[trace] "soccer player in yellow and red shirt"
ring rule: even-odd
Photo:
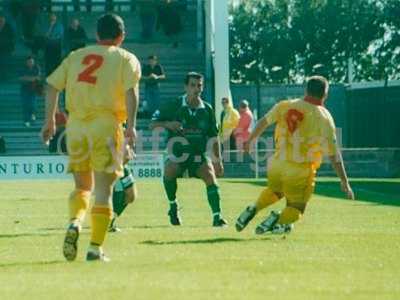
[[[290,232],[294,224],[303,214],[314,190],[316,172],[320,166],[324,155],[328,155],[331,162],[337,174],[341,180],[341,187],[349,199],[354,199],[354,195],[347,178],[341,154],[336,141],[335,124],[330,112],[323,106],[328,94],[329,85],[327,80],[320,76],[313,76],[308,80],[304,99],[283,101],[275,105],[258,123],[244,147],[248,151],[251,143],[261,135],[268,126],[276,123],[275,136],[276,149],[274,154],[268,162],[268,187],[262,191],[256,203],[247,207],[238,218],[236,224],[237,231],[243,230],[259,211],[285,197],[287,204],[281,213],[273,212],[256,228],[256,234],[262,234],[267,232],[278,233]]]
[[[69,212],[70,222],[64,242],[63,251],[66,260],[74,260],[77,255],[77,246],[81,224],[89,205],[92,189],[94,189],[95,203],[91,210],[91,234],[90,245],[86,256],[86,260],[107,260],[103,252],[102,247],[112,215],[111,197],[113,185],[117,177],[123,175],[123,163],[124,134],[127,142],[132,146],[136,137],[135,125],[138,102],[138,86],[141,75],[139,60],[131,53],[119,47],[125,38],[124,22],[119,16],[112,14],[106,14],[97,20],[97,32],[98,44],[80,49],[71,53],[53,73],[47,78],[48,88],[46,99],[46,119],[42,131],[42,138],[46,142],[55,134],[55,114],[58,102],[58,93],[65,89],[66,93],[66,108],[70,114],[66,129],[67,146],[69,158],[69,170],[73,175],[75,183],[75,189],[71,194],[69,200]],[[128,125],[124,132],[122,126],[125,121]]]

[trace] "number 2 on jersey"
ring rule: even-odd
[[[94,76],[95,71],[99,69],[102,65],[104,61],[104,59],[102,56],[94,54],[90,54],[90,55],[85,56],[83,60],[82,59],[82,64],[87,66],[78,76],[78,82],[84,82],[95,85],[97,81],[97,76]]]

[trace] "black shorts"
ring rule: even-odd
[[[187,159],[185,161],[181,162],[175,162],[179,165],[180,171],[181,172],[179,175],[180,178],[187,169],[189,177],[193,177],[198,178],[197,174],[196,174],[201,165],[205,163],[207,163],[207,164],[211,162],[210,158],[205,154],[200,154],[198,155],[189,155]],[[166,162],[166,163],[171,162],[169,161],[174,162],[174,159],[168,158]]]

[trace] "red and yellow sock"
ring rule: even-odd
[[[290,224],[295,222],[299,220],[301,218],[302,214],[298,209],[291,207],[286,207],[281,213],[278,222],[278,224],[282,224],[282,225],[286,224]]]
[[[105,237],[110,223],[112,218],[112,209],[108,206],[102,206],[96,205],[92,207],[91,216],[92,225],[91,236],[91,244],[101,246],[104,242]]]
[[[269,188],[265,188],[261,193],[255,205],[257,212],[265,208],[270,205],[274,204],[275,202],[279,201],[280,198],[271,190]]]
[[[84,220],[86,213],[87,210],[89,206],[91,196],[91,192],[90,191],[80,190],[77,189],[70,194],[69,201],[69,216],[71,221],[76,221],[80,223]]]

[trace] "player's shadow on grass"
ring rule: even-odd
[[[351,185],[355,194],[356,200],[361,201],[368,202],[375,205],[383,205],[400,206],[400,185],[398,182],[381,180],[383,181],[369,180],[351,180]],[[331,181],[324,181],[322,182],[318,182],[316,186],[316,194],[324,196],[329,197],[344,199],[343,191],[341,191],[339,182]]]
[[[0,263],[0,268],[15,267],[37,266],[54,265],[61,264],[65,264],[65,261],[63,260],[55,260],[51,261],[47,261],[29,262],[23,262],[5,263]]]
[[[8,239],[26,237],[44,237],[56,235],[55,233],[17,233],[13,234],[0,234],[0,239]]]
[[[169,245],[176,245],[197,244],[213,244],[224,243],[235,242],[233,243],[240,242],[262,241],[268,240],[272,240],[270,239],[272,238],[269,237],[265,238],[257,238],[259,239],[254,238],[250,239],[230,238],[218,238],[206,239],[188,240],[166,241],[161,241],[149,240],[140,242],[140,244],[156,246]]]
[[[385,205],[400,206],[400,183],[394,181],[382,179],[383,180],[365,179],[351,179],[350,181],[357,200],[360,201],[368,202],[375,205]],[[340,183],[336,180],[325,180],[325,179],[316,183],[315,194],[338,199],[345,199],[345,196],[340,187]],[[232,183],[245,183],[262,187],[266,186],[266,180],[242,180],[240,181],[229,181]]]
[[[65,230],[65,227],[64,226],[60,226],[58,227],[48,227],[40,228],[39,230],[44,231],[59,232],[63,232],[64,234]],[[87,225],[83,226],[82,225],[82,230],[90,230],[90,227]]]
[[[131,226],[123,227],[120,228],[133,229],[156,229],[171,228],[171,226],[169,225],[135,225]]]

